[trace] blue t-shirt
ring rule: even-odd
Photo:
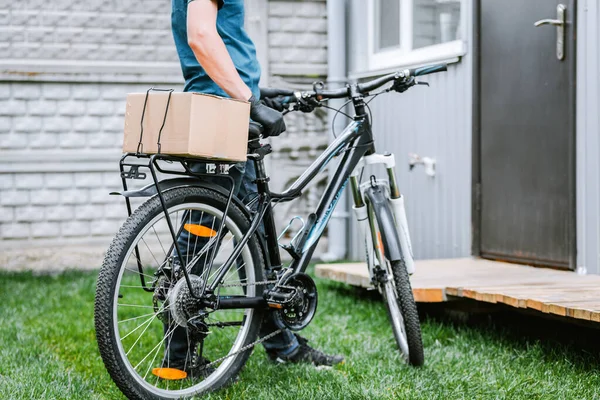
[[[256,97],[260,97],[259,84],[261,72],[254,45],[244,28],[244,0],[224,0],[217,14],[217,31],[223,40],[235,66],[240,76]],[[187,33],[187,6],[188,0],[172,0],[172,30],[185,81],[184,91],[207,93],[225,97],[229,97],[207,74],[197,60],[192,50],[188,44]]]

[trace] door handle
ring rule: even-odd
[[[534,23],[534,26],[537,27],[548,24],[556,26],[562,26],[565,24],[564,21],[554,19],[542,19],[544,20],[540,20]]]
[[[558,60],[564,60],[565,29],[566,23],[566,6],[563,4],[557,4],[557,19],[543,19],[538,21],[534,23],[534,26],[537,27],[545,25],[551,25],[556,26],[557,33],[556,50],[556,55]]]

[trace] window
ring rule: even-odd
[[[423,64],[449,60],[465,54],[464,31],[464,0],[369,0],[369,69],[374,70]]]

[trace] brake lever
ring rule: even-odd
[[[420,85],[424,85],[428,87],[431,85],[428,82],[424,81],[417,81],[419,82],[415,82],[415,84]]]

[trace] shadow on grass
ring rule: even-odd
[[[540,362],[567,361],[579,370],[596,373],[600,372],[600,324],[589,323],[589,324],[566,318],[549,316],[541,313],[518,310],[504,305],[484,303],[465,299],[446,303],[418,303],[419,312],[422,323],[433,325],[440,324],[450,326],[457,332],[470,331],[488,341],[496,342],[520,352],[538,346],[544,356]],[[333,291],[340,296],[351,297],[363,302],[379,303],[383,301],[378,291],[355,287],[335,282],[321,283],[322,289]],[[443,342],[448,338],[440,337],[435,339]],[[441,329],[440,334],[444,336]]]
[[[564,318],[556,318],[535,312],[522,311],[502,305],[482,305],[474,301],[466,300],[458,302],[463,304],[440,303],[436,304],[424,304],[419,307],[424,321],[429,321],[450,324],[458,330],[467,329],[475,330],[487,339],[500,342],[517,350],[526,350],[535,345],[539,346],[545,359],[539,361],[549,362],[566,360],[576,368],[595,373],[600,372],[600,342],[598,338],[600,334],[600,325],[584,325],[575,320],[568,320]]]

